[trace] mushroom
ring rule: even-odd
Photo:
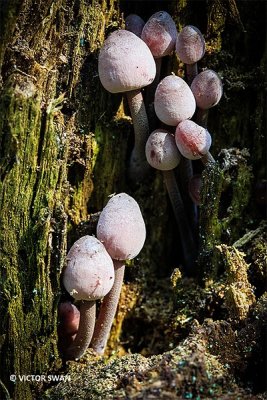
[[[193,115],[195,111],[196,105],[195,99],[192,92],[190,88],[185,81],[181,78],[174,75],[169,75],[162,80],[157,87],[155,94],[155,100],[154,104],[155,110],[157,116],[161,121],[167,125],[176,126],[183,120],[190,119]]]
[[[148,170],[148,166],[145,156],[145,145],[149,132],[147,116],[141,91],[142,88],[150,84],[154,80],[156,73],[156,68],[154,59],[147,45],[138,37],[132,32],[125,30],[117,30],[110,34],[100,50],[98,61],[98,69],[100,81],[106,90],[112,93],[125,92],[127,97],[133,123],[135,135],[135,142],[131,157],[129,171],[129,176],[131,180],[136,181],[142,180],[145,176]]]
[[[126,17],[125,22],[125,29],[135,34],[136,36],[141,37],[142,31],[145,24],[144,20],[139,16],[136,14],[130,14]]]
[[[196,250],[192,233],[186,214],[181,195],[175,177],[174,170],[180,162],[180,155],[175,142],[174,136],[166,130],[162,129],[157,129],[151,133],[146,144],[146,155],[148,163],[154,168],[162,171],[164,180],[174,213],[178,226],[181,241],[183,250],[185,266],[188,272],[190,273],[196,256]]]
[[[112,324],[116,311],[120,295],[124,275],[125,265],[125,260],[130,260],[137,256],[141,250],[144,244],[146,236],[146,230],[145,225],[138,203],[131,197],[123,192],[112,197],[104,208],[100,215],[97,227],[97,237],[104,245],[107,251],[113,259],[115,272],[115,279],[114,284],[111,290],[102,302],[98,318],[96,323],[91,346],[99,354],[103,354],[106,346]]]
[[[211,163],[215,162],[212,156],[209,151],[212,142],[211,137],[208,131],[204,128],[194,122],[189,120],[185,120],[178,124],[175,133],[175,141],[178,148],[182,155],[186,158],[192,160],[202,159],[203,164]]]
[[[204,56],[205,52],[205,41],[203,36],[197,27],[190,25],[186,26],[178,33],[176,43],[176,52],[180,59],[186,66],[186,71],[187,81],[189,85],[190,85],[195,76],[198,74],[197,66],[197,62]]]
[[[59,304],[58,309],[58,315],[59,323],[58,327],[59,349],[64,353],[73,341],[77,333],[80,319],[80,313],[77,307],[69,301],[64,301]]]
[[[176,41],[177,33],[175,22],[172,18],[167,12],[163,11],[159,11],[152,15],[149,19],[144,26],[142,31],[141,38],[148,46],[150,48],[151,52],[156,59],[160,59],[165,56],[171,54],[174,50]]]
[[[91,341],[95,323],[96,305],[96,300],[100,299],[106,295],[111,289],[114,282],[114,270],[112,260],[102,243],[94,237],[86,235],[75,242],[69,251],[67,257],[67,264],[63,274],[63,284],[66,289],[74,299],[81,301],[80,312],[80,320],[78,330],[75,339],[66,352],[66,359],[78,359],[83,355]]]
[[[149,116],[150,126],[155,120],[155,113],[153,108],[153,104],[154,99],[155,91],[160,79],[160,74],[162,62],[162,57],[172,54],[175,48],[177,33],[176,26],[174,21],[170,15],[165,11],[159,11],[152,15],[146,23],[143,28],[141,38],[148,46],[155,59],[156,67],[156,76],[153,82],[149,87],[146,94],[146,101],[149,106]]]
[[[205,41],[203,36],[197,27],[191,25],[187,25],[178,33],[176,43],[176,52],[181,61],[185,64],[187,82],[189,86],[194,78],[198,72],[197,62],[204,56],[205,52]],[[185,188],[193,175],[193,168],[191,160],[185,159],[183,163],[182,162],[180,167],[181,173],[181,179],[184,184]],[[189,198],[187,202],[187,207],[191,217],[193,225],[196,218],[196,208],[191,204]]]
[[[223,90],[221,79],[215,71],[209,69],[202,72],[195,77],[191,85],[191,89],[195,98],[198,109],[196,118],[196,122],[202,126],[207,128],[208,109],[217,105],[220,100],[222,96]]]

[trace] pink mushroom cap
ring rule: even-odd
[[[100,81],[106,90],[112,93],[125,92],[140,89],[152,83],[156,74],[156,68],[154,59],[151,52],[146,44],[140,38],[130,31],[124,30],[117,30],[110,34],[100,50],[98,61],[98,69]]]
[[[141,39],[147,44],[155,58],[159,58],[164,56],[169,55],[174,51],[176,42],[177,32],[175,23],[171,16],[167,12],[163,11],[159,11],[151,16],[144,26],[142,32]]]
[[[65,301],[65,302],[60,303],[58,309],[58,313],[60,324],[59,334],[62,336],[66,334],[67,335],[74,335],[78,330],[80,318],[80,313],[76,306],[69,301]]]
[[[196,76],[192,82],[191,89],[194,95],[196,102],[197,106],[202,109],[208,109],[218,104],[221,98],[223,93],[223,89],[221,79],[215,71],[211,70],[205,70]]]
[[[104,245],[111,257],[116,260],[123,260],[132,259],[138,255],[144,244],[146,236],[146,230],[145,225],[138,203],[130,196],[124,193],[120,193],[110,198],[107,204],[102,211],[100,215],[97,227],[97,237]]]
[[[77,300],[86,300],[91,301],[99,299],[105,296],[109,292],[113,285],[114,281],[114,268],[112,260],[102,243],[96,238],[88,235],[81,238],[75,242],[69,251],[67,257],[67,265],[63,274],[63,283],[67,291]]]
[[[166,130],[162,129],[155,129],[150,135],[147,141],[145,150],[148,163],[154,168],[162,171],[167,170],[171,170],[175,168],[179,163],[181,157],[175,142],[174,136]]]
[[[208,131],[194,122],[189,120],[180,122],[176,128],[175,137],[176,145],[183,156],[188,159],[194,160],[202,158],[208,152],[211,145],[211,137]]]
[[[204,38],[199,29],[191,25],[186,26],[178,33],[176,43],[176,52],[182,62],[186,64],[193,64],[200,60],[204,56],[205,52],[205,42]]]
[[[155,94],[155,98],[154,102],[155,112],[158,118],[164,123],[171,126],[177,126],[179,122],[188,119],[192,117],[194,113],[196,108],[196,104],[195,99],[192,92],[190,88],[185,81],[181,78],[177,76],[173,75],[169,75],[162,80],[157,87]]]
[[[136,14],[130,14],[126,17],[125,22],[125,29],[133,33],[139,37],[141,37],[142,31],[145,24],[144,20],[141,17]]]

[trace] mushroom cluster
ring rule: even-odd
[[[144,244],[146,236],[146,227],[138,203],[130,196],[125,193],[120,193],[110,199],[100,215],[97,227],[97,237],[86,235],[77,240],[70,249],[67,255],[67,263],[62,275],[63,284],[68,293],[79,303],[79,313],[76,307],[69,302],[61,303],[59,307],[59,316],[61,320],[61,334],[64,329],[66,334],[69,338],[69,345],[64,347],[64,356],[68,359],[79,359],[85,352],[89,345],[99,354],[103,354],[104,352],[118,303],[124,275],[125,261],[135,258],[141,250]],[[104,299],[101,305],[97,321],[96,318],[96,300]]]
[[[138,15],[130,14],[125,21],[125,29],[118,29],[111,33],[104,42],[98,56],[98,71],[101,84],[109,93],[125,93],[132,119],[135,139],[127,171],[130,182],[136,185],[150,178],[152,169],[161,170],[177,223],[180,236],[184,267],[188,274],[192,274],[197,254],[195,230],[188,205],[183,203],[183,199],[188,198],[193,206],[193,215],[200,203],[201,175],[195,173],[194,160],[201,160],[204,165],[215,162],[209,151],[212,140],[207,128],[208,110],[219,102],[222,95],[222,83],[216,72],[206,69],[198,73],[198,63],[205,54],[205,40],[198,28],[191,25],[186,26],[178,33],[173,19],[167,12],[161,11],[152,15],[146,23]],[[100,215],[96,232],[97,237],[85,236],[79,239],[69,250],[66,267],[63,272],[63,283],[66,289],[79,305],[79,311],[71,304],[61,305],[62,325],[69,333],[70,340],[65,353],[66,359],[79,359],[90,345],[99,355],[104,352],[118,303],[124,275],[125,261],[133,259],[141,250],[145,242],[146,230],[143,218],[137,202],[127,194],[121,193],[110,198]],[[163,77],[162,58],[175,55],[185,66],[185,79],[173,73]],[[176,170],[181,163],[184,167],[180,176],[185,182],[177,182]],[[99,313],[96,319],[96,302],[102,298]],[[186,185],[187,193],[180,193]]]
[[[105,88],[110,91],[115,91],[111,88],[119,79],[127,82],[131,79],[140,80],[139,90],[142,86],[145,102],[140,91],[139,95],[138,107],[133,107],[133,97],[127,95],[133,122],[135,134],[135,143],[130,161],[128,175],[131,181],[142,182],[148,175],[148,164],[152,167],[163,171],[164,179],[178,225],[183,252],[184,266],[188,273],[192,272],[197,252],[196,247],[195,226],[190,226],[190,223],[195,224],[197,211],[196,206],[192,203],[189,186],[194,174],[193,160],[201,160],[204,165],[216,162],[209,151],[212,141],[211,136],[207,129],[207,122],[208,110],[219,102],[222,95],[222,84],[218,75],[213,71],[208,69],[198,73],[198,63],[203,57],[205,53],[205,41],[203,35],[197,27],[188,24],[178,33],[174,20],[166,11],[159,11],[152,15],[146,23],[137,15],[131,13],[126,19],[126,30],[117,30],[106,39],[99,55],[99,74],[100,80]],[[161,66],[163,58],[175,54],[185,66],[185,79],[173,73],[164,77]],[[174,171],[182,157],[183,168],[181,178],[182,182],[177,182]],[[146,68],[150,62],[150,75],[146,84],[143,77],[148,75]],[[124,41],[112,41],[113,36],[124,36]],[[187,192],[180,194],[179,185],[187,188]],[[117,90],[123,92],[130,89],[116,86]],[[188,199],[190,204],[182,205],[182,198]],[[103,69],[108,77],[108,84],[103,77]],[[118,47],[120,51],[120,60],[117,59]],[[142,79],[138,77],[141,71]],[[131,39],[135,35],[135,42]],[[121,54],[125,55],[123,61]],[[135,60],[131,57],[135,54]],[[147,57],[145,63],[143,57]]]

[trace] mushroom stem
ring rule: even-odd
[[[115,274],[115,278],[113,286],[109,293],[105,296],[101,305],[99,315],[96,322],[92,340],[91,346],[96,353],[103,355],[105,350],[108,339],[112,325],[116,312],[122,286],[125,268],[125,261],[113,260],[114,264]]]
[[[180,192],[177,184],[173,170],[163,171],[164,180],[173,209],[177,223],[182,245],[184,256],[184,260],[186,268],[188,273],[192,273],[192,269],[194,262],[196,258],[196,248],[194,240],[187,217],[185,210]]]
[[[146,91],[145,102],[147,107],[147,111],[150,131],[152,131],[156,129],[158,119],[157,118],[154,107],[154,102],[155,92],[158,85],[160,81],[161,68],[162,64],[162,57],[155,59],[156,69],[156,75],[154,81],[147,87]]]
[[[215,163],[215,159],[213,157],[210,152],[207,152],[201,159],[202,162],[205,166],[210,165]]]
[[[133,150],[131,156],[129,170],[129,176],[132,181],[138,181],[143,179],[146,175],[149,169],[149,166],[146,160],[145,151],[145,146],[149,133],[149,127],[147,115],[144,103],[142,94],[140,90],[134,90],[126,93],[127,98],[132,118],[134,130],[135,137],[135,141]]]
[[[186,64],[186,72],[187,82],[189,86],[190,86],[193,80],[197,75],[198,74],[198,70],[197,63],[192,63],[194,64]]]
[[[206,108],[206,110],[198,108],[197,108],[195,120],[196,123],[205,128],[207,128],[208,115],[208,111]]]
[[[80,359],[83,355],[88,347],[91,341],[93,334],[95,322],[96,310],[96,305],[95,301],[82,301],[80,309],[80,320],[78,329],[77,334],[72,344],[67,350],[65,355],[66,359]]]
[[[189,183],[193,176],[193,169],[192,160],[190,160],[184,157],[181,157],[181,161],[178,167],[178,169],[180,173],[179,175],[182,186],[181,190],[184,198],[183,198],[186,210],[189,218],[190,224],[192,226],[192,230],[194,234],[196,234],[197,228],[197,219],[198,221],[197,212],[197,208],[190,197],[188,190],[188,187]]]

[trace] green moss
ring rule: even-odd
[[[223,183],[223,172],[218,163],[213,164],[215,165],[208,165],[203,172],[202,176],[203,180],[203,184],[201,194],[200,219],[199,226],[200,249],[198,262],[203,274],[207,280],[207,281],[212,280],[216,277],[218,265],[215,258],[216,256],[214,252],[215,245],[220,242],[221,228],[219,217],[219,207]]]

